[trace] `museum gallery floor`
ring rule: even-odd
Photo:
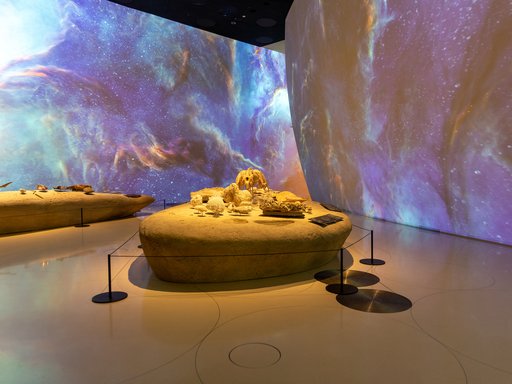
[[[311,271],[275,278],[232,283],[180,284],[160,281],[154,277],[139,247],[138,230],[142,216],[94,224],[85,228],[69,227],[0,238],[0,382],[12,384],[53,383],[189,383],[193,384],[260,383],[478,383],[512,383],[512,248],[359,217],[351,216],[352,224],[375,229],[375,257],[386,260],[386,265],[373,267],[360,264],[358,260],[369,256],[369,241],[363,240],[351,247],[344,260],[346,267],[378,275],[380,282],[370,287],[400,293],[413,301],[412,309],[384,314],[363,312],[343,306],[326,289],[326,281],[315,278],[320,272],[337,269],[337,260]],[[112,257],[113,289],[128,292],[128,299],[112,304],[93,304],[90,298],[107,289],[107,254],[126,242]],[[355,227],[345,244],[350,244],[365,234]]]

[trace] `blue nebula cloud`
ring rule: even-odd
[[[287,57],[294,126],[305,174],[312,198],[334,203],[354,212],[393,221],[512,245],[512,127],[510,62],[512,58],[512,3],[499,0],[413,1],[313,2],[295,1],[287,21]],[[303,24],[309,25],[310,33],[302,33]]]
[[[233,181],[238,171],[248,167],[256,167],[266,172],[272,187],[279,190],[290,178],[296,178],[297,169],[286,164],[299,164],[289,113],[283,54],[234,41],[102,0],[60,1],[35,2],[27,0],[13,1],[1,0],[0,6],[4,19],[13,20],[14,30],[0,29],[0,40],[11,42],[0,60],[0,138],[4,144],[0,150],[0,180],[14,181],[10,189],[29,188],[40,182],[49,186],[90,183],[98,190],[117,190],[150,194],[158,198],[171,197],[176,201],[187,200],[189,191],[209,186],[224,186]]]

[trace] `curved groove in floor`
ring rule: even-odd
[[[342,382],[388,382],[403,383],[420,381],[453,384],[466,382],[466,375],[456,358],[441,345],[415,328],[386,317],[372,320],[367,314],[353,313],[347,317],[343,309],[320,307],[313,309],[308,307],[274,309],[245,315],[220,325],[205,339],[198,351],[198,371],[203,381],[212,384],[219,384],[227,381],[249,383],[276,382],[274,377],[286,377],[288,382],[316,382],[324,373],[326,378],[336,377]],[[247,343],[262,343],[272,345],[282,353],[282,358],[272,366],[254,369],[240,367],[230,363],[229,354],[234,347]],[[369,369],[365,358],[368,354],[379,356],[386,353],[386,365],[379,364],[377,369]],[[428,350],[429,359],[421,358]],[[351,348],[339,348],[346,343]],[[403,361],[415,361],[404,366]],[[321,375],[317,369],[322,366]]]
[[[512,356],[512,334],[510,326],[510,319],[512,318],[511,291],[491,290],[461,290],[432,294],[416,301],[411,312],[413,319],[424,332],[456,351],[481,363],[507,373],[512,374],[510,366],[510,356]],[[436,311],[437,316],[432,316],[432,311]],[[483,328],[486,332],[481,332]]]

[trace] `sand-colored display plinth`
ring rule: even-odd
[[[143,195],[139,197],[130,197],[120,194],[99,193],[87,194],[80,192],[58,192],[50,190],[46,192],[39,192],[27,191],[25,195],[14,191],[0,192],[0,234],[4,234],[69,226],[80,224],[83,216],[83,223],[90,223],[126,217],[140,210],[154,201],[151,196]]]
[[[261,216],[261,210],[256,209],[249,215],[233,215],[225,212],[222,216],[216,217],[209,215],[199,217],[188,203],[168,209],[152,215],[141,222],[140,229],[140,238],[145,255],[156,276],[162,280],[174,282],[223,282],[261,278],[284,275],[304,271],[323,265],[334,258],[348,236],[352,227],[349,217],[341,213],[328,211],[319,204],[312,202],[312,213],[301,219]],[[308,218],[329,214],[343,217],[343,221],[324,227],[311,223]]]

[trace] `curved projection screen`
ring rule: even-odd
[[[0,184],[11,181],[10,189],[33,188],[39,183],[51,186],[87,183],[99,191],[116,190],[128,193],[144,193],[178,202],[188,200],[190,191],[209,186],[224,186],[234,181],[239,170],[250,167],[263,169],[273,189],[287,189],[307,195],[307,189],[300,165],[291,123],[285,79],[284,56],[279,53],[241,43],[102,0],[64,1],[0,0],[0,42]]]
[[[286,57],[293,124],[303,168],[312,198],[333,203],[351,211],[396,222],[512,245],[512,2],[504,0],[412,1],[407,0],[337,1],[295,0],[287,17],[286,36]]]

